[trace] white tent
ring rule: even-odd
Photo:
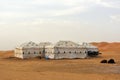
[[[82,45],[85,49],[86,48],[88,55],[88,56],[92,57],[90,56],[97,56],[99,53],[98,47],[94,46],[91,44],[87,43],[83,43]]]
[[[46,46],[46,51],[45,49],[46,53],[45,51],[45,57],[52,59],[57,59],[68,58],[72,59],[73,58],[86,58],[87,56],[87,54],[86,49],[78,44],[71,41],[60,41],[55,44],[51,44],[53,45]]]
[[[15,48],[15,57],[22,58],[22,59],[26,58],[30,58],[34,57],[41,56],[41,52],[38,45],[35,43],[31,41],[30,42],[24,43],[21,45]]]

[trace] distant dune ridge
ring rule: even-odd
[[[14,51],[12,50],[8,50],[10,51],[0,51],[0,58],[4,58],[14,56]]]
[[[102,42],[96,43],[98,42],[94,42],[90,43],[98,47],[100,51],[104,52],[105,51],[109,52],[110,51],[120,52],[120,42],[116,42],[110,43],[106,42]]]

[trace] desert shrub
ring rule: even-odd
[[[109,61],[108,59],[108,63],[112,64],[116,64],[115,63],[114,59],[110,59]]]
[[[107,60],[103,60],[99,63],[107,63]]]

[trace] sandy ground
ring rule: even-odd
[[[102,53],[103,54],[96,58],[83,59],[79,59],[67,60],[69,59],[61,60],[53,60],[37,59],[22,60],[18,59],[10,58],[7,57],[13,56],[13,51],[1,51],[0,54],[0,80],[120,80],[120,53],[119,49],[117,50],[107,50],[103,51],[101,50]],[[104,59],[110,60],[108,59],[112,58],[115,59],[116,63],[117,64],[101,64],[100,61]]]

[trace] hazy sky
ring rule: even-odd
[[[37,43],[41,42],[46,41],[56,42],[60,40],[70,40],[78,42],[84,42],[103,41],[107,41],[111,42],[116,41],[120,41],[120,0],[0,0],[0,50],[5,49],[3,50],[10,49],[14,49],[15,46],[28,41],[33,41]]]

